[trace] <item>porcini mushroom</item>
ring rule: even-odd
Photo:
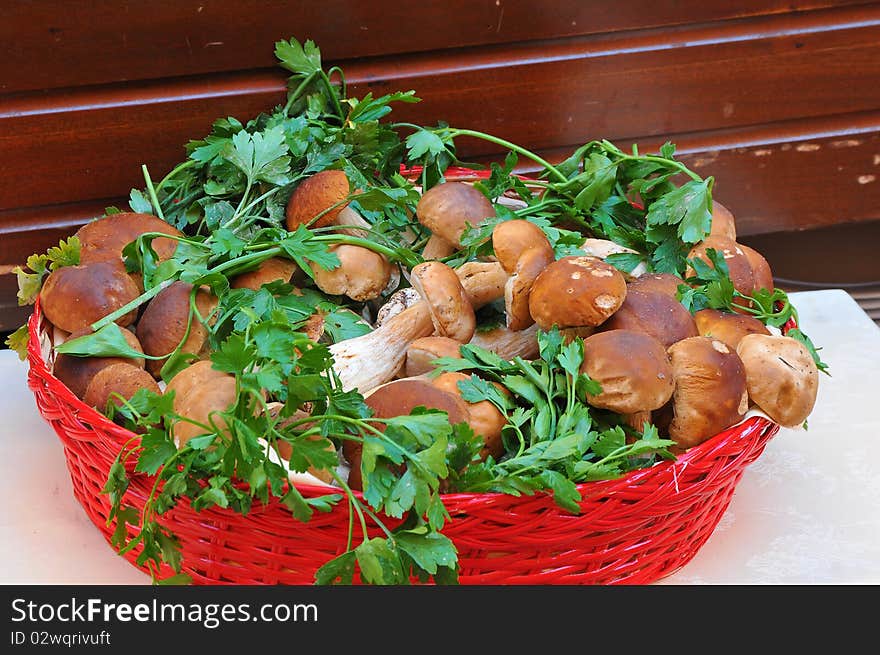
[[[683,279],[671,273],[653,273],[642,275],[627,283],[628,291],[657,292],[662,293],[671,297],[677,299],[679,286],[686,284]]]
[[[595,257],[604,260],[610,255],[623,253],[638,254],[635,250],[626,247],[606,239],[586,238],[580,246],[580,250],[587,255]],[[635,279],[646,273],[647,267],[644,261],[640,261],[632,270],[624,274],[625,279],[628,281]]]
[[[174,412],[182,418],[175,420],[172,426],[172,435],[179,448],[183,447],[191,438],[208,433],[214,428],[222,433],[228,430],[227,422],[217,414],[226,410],[237,402],[237,388],[235,376],[212,368],[210,362],[204,361],[192,365],[175,376],[166,388],[166,394],[173,390],[175,394],[172,403]]]
[[[537,278],[531,289],[529,300],[530,315],[543,330],[549,330],[555,325],[560,328],[595,327],[609,318],[623,303],[627,289],[624,277],[616,268],[597,258],[586,256],[565,256],[549,264]]]
[[[703,241],[695,245],[687,255],[687,259],[699,259],[714,269],[714,265],[709,258],[707,251],[713,249],[723,258],[728,268],[730,279],[736,291],[746,295],[751,294],[755,289],[755,280],[752,266],[742,247],[737,243],[725,237],[717,236],[709,236]],[[685,277],[690,277],[695,273],[689,266]]]
[[[629,289],[623,303],[613,315],[601,326],[601,330],[610,330],[623,329],[643,332],[656,338],[666,348],[676,342],[699,334],[693,316],[678,300],[664,293],[636,291]]]
[[[377,310],[374,326],[378,328],[395,316],[412,306],[422,301],[421,295],[414,287],[404,287],[392,293],[384,304]]]
[[[736,350],[741,339],[748,334],[771,334],[764,323],[752,316],[736,313],[723,312],[719,310],[707,308],[696,312],[693,317],[700,335],[712,337],[723,342],[732,349]]]
[[[40,304],[46,319],[57,328],[72,333],[81,331],[105,316],[121,308],[138,297],[140,292],[136,283],[126,271],[121,260],[106,260],[83,265],[67,266],[56,269],[47,276],[40,292]],[[137,315],[137,310],[132,310],[114,321],[123,328],[133,323]]]
[[[122,261],[124,247],[145,233],[161,233],[179,237],[184,237],[182,232],[157,216],[151,214],[130,212],[122,212],[104,216],[83,225],[73,234],[80,240],[80,265],[101,261],[116,260]],[[170,259],[178,245],[178,240],[164,237],[157,237],[151,240],[151,246],[158,256],[159,261]]]
[[[673,398],[673,417],[668,428],[669,435],[681,449],[686,449],[697,445],[742,420],[748,408],[748,398],[744,366],[736,352],[721,341],[710,337],[696,336],[676,342],[668,350],[672,365],[675,387]]]
[[[492,204],[484,194],[471,185],[463,182],[446,182],[434,186],[423,193],[416,206],[416,215],[420,223],[430,230],[431,236],[422,253],[424,259],[441,259],[450,255],[461,247],[461,235],[469,225],[475,227],[481,224],[488,218],[495,216],[495,210]]]
[[[515,219],[500,222],[492,229],[492,246],[495,257],[509,275],[513,275],[520,258],[525,251],[535,248],[548,251],[552,259],[553,252],[552,247],[543,230],[532,222],[522,219]]]
[[[291,260],[283,257],[272,257],[261,262],[252,270],[235,275],[230,281],[231,288],[247,288],[255,291],[260,289],[263,285],[278,282],[289,283],[299,267]]]
[[[769,263],[763,255],[754,249],[743,244],[738,244],[739,248],[743,251],[751,267],[753,275],[753,284],[754,290],[765,289],[772,291],[775,287],[771,268]]]
[[[521,357],[527,360],[536,358],[539,354],[539,345],[537,339],[539,328],[537,324],[533,325],[523,330],[511,330],[506,327],[502,326],[486,330],[476,330],[469,343],[494,353],[506,360],[510,360],[516,357]]]
[[[315,228],[328,226],[336,222],[339,213],[346,204],[346,200],[350,194],[349,180],[342,170],[331,169],[318,172],[304,179],[292,193],[286,207],[286,226],[289,231],[294,231],[301,225]]]
[[[593,406],[628,415],[658,409],[671,398],[674,390],[673,372],[666,349],[657,339],[643,332],[619,329],[593,334],[583,340],[584,358],[581,371],[600,384],[602,388],[600,394],[586,394],[586,401]]]
[[[461,358],[460,350],[461,342],[442,336],[429,336],[414,340],[407,349],[404,370],[406,377],[413,377],[426,374],[434,369],[434,360],[442,357]]]
[[[52,371],[53,375],[72,391],[78,398],[82,399],[89,381],[102,369],[110,365],[118,363],[125,363],[134,365],[143,369],[146,361],[142,358],[114,357],[84,357],[58,353],[55,357]],[[129,346],[133,349],[142,352],[142,348],[134,333],[130,330],[123,328],[121,332]],[[90,329],[84,329],[70,335],[69,340],[92,333]]]
[[[483,438],[484,446],[480,452],[480,457],[484,459],[490,455],[495,458],[499,458],[504,451],[502,436],[502,429],[507,423],[507,416],[488,400],[483,400],[473,403],[463,399],[461,390],[458,386],[459,382],[469,380],[470,376],[460,372],[445,372],[432,379],[431,384],[435,387],[454,395],[464,401],[468,415],[467,422],[476,435]],[[492,384],[505,396],[510,393],[501,385],[493,382]]]
[[[312,267],[315,283],[323,292],[332,295],[344,295],[356,301],[363,302],[378,297],[387,286],[391,275],[391,267],[387,259],[382,255],[362,246],[346,244],[338,244],[330,247],[330,251],[336,254],[340,261],[340,265],[334,269],[326,270],[316,265]]]
[[[720,236],[735,241],[737,237],[734,217],[731,211],[719,202],[713,199],[712,203],[710,236]]]
[[[142,368],[126,362],[120,362],[111,364],[99,370],[88,383],[82,397],[83,402],[103,412],[111,400],[117,405],[122,404],[117,395],[128,400],[143,388],[158,394],[162,392],[153,377]]]
[[[436,333],[442,336],[446,336],[460,342],[468,342],[473,335],[476,325],[474,309],[458,276],[452,268],[438,261],[426,261],[414,267],[411,272],[411,282],[426,302]]]
[[[772,419],[784,427],[794,427],[802,424],[811,413],[816,401],[818,390],[818,368],[807,347],[796,339],[785,336],[750,334],[742,337],[736,350],[744,366],[749,398]]]
[[[492,237],[493,250],[497,259],[509,276],[504,289],[506,325],[510,330],[522,330],[535,323],[529,311],[529,299],[532,287],[536,279],[555,258],[553,248],[543,231],[539,227],[528,221],[519,219],[500,222],[493,228]]]

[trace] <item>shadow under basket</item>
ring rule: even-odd
[[[630,473],[618,479],[579,484],[581,513],[576,515],[559,508],[548,493],[518,497],[495,493],[456,493],[443,496],[451,519],[443,530],[459,550],[460,584],[495,585],[532,584],[647,584],[674,573],[690,561],[712,533],[729,504],[745,467],[758,457],[780,426],[761,416],[753,416],[669,461]],[[247,516],[217,507],[195,512],[184,498],[174,509],[160,516],[160,522],[181,540],[184,570],[196,584],[313,584],[316,569],[345,550],[350,511],[344,501],[328,513],[316,512],[308,523],[299,522],[276,498],[264,505],[257,502]],[[49,371],[42,337],[47,326],[37,302],[29,322],[28,381],[39,411],[62,441],[75,496],[108,542],[115,526],[106,524],[111,502],[101,491],[117,454],[135,435],[83,403]],[[155,478],[134,472],[128,466],[131,482],[124,501],[142,511]],[[327,494],[327,487],[296,485],[306,497]],[[124,555],[134,566],[139,549]],[[174,573],[163,565],[161,577]]]

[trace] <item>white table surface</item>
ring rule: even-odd
[[[712,536],[687,566],[658,584],[880,584],[880,472],[876,463],[880,436],[880,330],[848,294],[839,289],[791,294],[804,331],[820,346],[833,377],[821,376],[818,398],[807,431],[783,429],[769,442],[761,457],[747,468],[729,507]],[[0,568],[0,584],[148,584],[150,579],[114,552],[75,500],[59,439],[37,411],[33,397],[26,384],[26,366],[10,351],[0,351],[0,379],[5,393],[0,397]]]

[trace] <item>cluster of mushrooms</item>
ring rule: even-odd
[[[330,272],[314,266],[314,281],[309,281],[292,261],[277,256],[230,280],[233,287],[257,288],[272,281],[312,284],[330,296],[344,296],[364,306],[361,318],[370,324],[370,333],[329,345],[343,389],[358,389],[377,417],[403,416],[418,406],[446,410],[452,423],[465,421],[485,440],[484,455],[502,456],[501,432],[508,419],[491,402],[466,403],[457,387],[465,373],[430,374],[438,357],[459,357],[461,344],[476,344],[508,359],[538,357],[537,332],[558,328],[567,339],[582,337],[585,350],[582,371],[601,384],[601,393],[585,398],[589,405],[616,413],[638,431],[651,422],[683,451],[741,421],[749,409],[758,409],[783,426],[802,425],[814,406],[819,374],[808,348],[748,315],[707,309],[691,314],[676,298],[683,279],[671,274],[623,273],[602,258],[623,248],[608,241],[585,238],[582,255],[557,257],[542,229],[527,220],[500,221],[491,232],[492,256],[451,267],[441,261],[461,249],[464,230],[496,215],[492,202],[466,182],[444,182],[425,191],[416,207],[416,217],[432,234],[422,252],[425,261],[407,271],[366,247],[344,244],[332,247],[342,264]],[[67,339],[86,333],[92,323],[136,298],[143,291],[139,275],[126,272],[121,255],[124,246],[146,231],[182,236],[179,231],[153,215],[119,212],[98,219],[80,228],[81,263],[51,272],[40,291],[45,318]],[[117,394],[128,399],[141,387],[160,393],[174,391],[174,411],[203,424],[235,402],[235,377],[211,368],[205,327],[194,319],[182,350],[200,357],[165,385],[158,374],[165,360],[55,355],[53,374],[87,404],[102,410]],[[176,280],[141,308],[117,320],[133,348],[153,357],[171,354],[186,334],[192,287]],[[287,228],[337,226],[347,233],[366,236],[369,226],[345,201],[351,192],[344,172],[329,170],[310,176],[294,190],[287,207]],[[737,242],[732,213],[714,202],[711,233],[688,254],[712,264],[705,252],[709,247],[724,255],[734,287],[743,294],[774,286],[769,264],[759,253]],[[349,470],[349,485],[360,488],[358,444],[346,441],[341,454]],[[477,311],[492,303],[504,310],[504,324],[488,329],[478,324]],[[206,287],[195,295],[198,313],[207,320],[219,301]],[[181,421],[173,429],[179,446],[198,433],[195,424]],[[159,238],[152,243],[161,260],[172,257],[177,241]],[[321,316],[316,313],[306,330],[316,342],[324,337]]]

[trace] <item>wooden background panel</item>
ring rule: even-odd
[[[719,129],[880,108],[880,20],[880,6],[869,7],[773,17],[661,32],[589,37],[546,44],[480,48],[390,61],[383,58],[352,63],[346,68],[352,95],[413,89],[424,99],[420,104],[399,106],[392,115],[400,120],[429,123],[445,120],[454,125],[489,132],[534,149],[552,148],[597,138],[646,140],[665,134]],[[53,204],[125,194],[131,186],[141,186],[140,166],[147,163],[154,175],[161,175],[184,156],[182,144],[207,132],[214,117],[232,115],[245,119],[284,100],[282,71],[177,79],[165,82],[0,97],[0,175],[9,183],[0,188],[0,208]],[[460,151],[464,157],[491,156],[499,151],[492,143],[462,140]]]
[[[89,2],[66,0],[5,0],[0,25],[0,48],[7,50],[0,60],[0,91],[8,92],[273,67],[272,43],[292,35],[317,41],[327,59],[337,60],[482,45],[558,38],[714,21],[751,16],[862,4],[856,0],[741,0],[737,2],[705,2],[701,0],[615,0],[543,0],[438,0],[414,3],[397,0],[294,2],[279,0],[199,0],[107,1]]]

